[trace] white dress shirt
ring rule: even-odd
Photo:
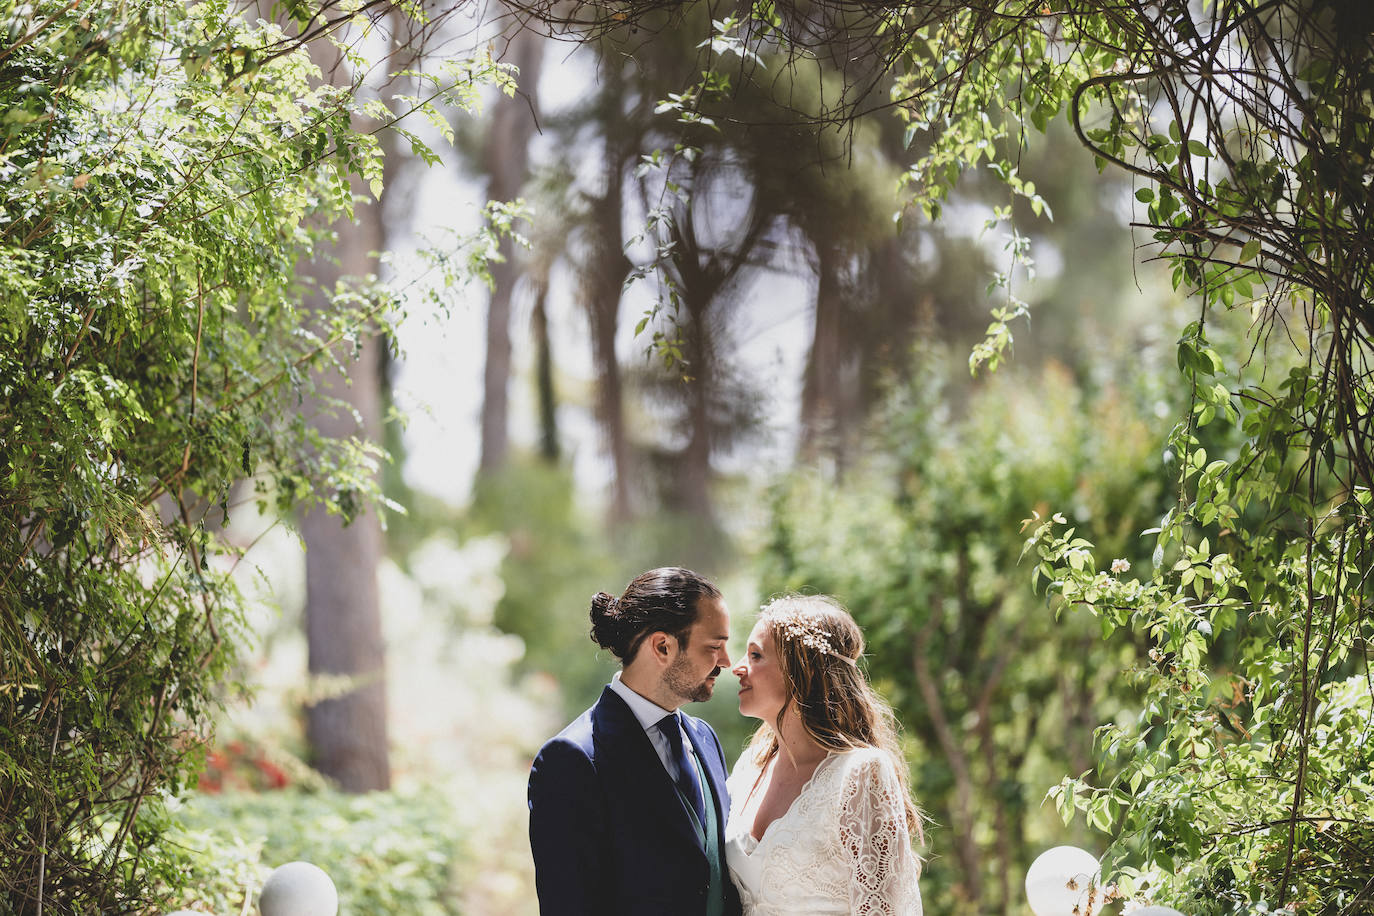
[[[656,725],[666,716],[673,715],[674,711],[665,709],[637,693],[622,682],[620,672],[616,672],[609,686],[614,691],[625,701],[646,733],[665,769],[675,782],[680,778],[679,768],[672,752],[668,739]],[[695,750],[687,733],[679,726],[685,748],[695,755]]]

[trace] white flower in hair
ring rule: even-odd
[[[799,642],[803,645],[822,654],[833,656],[853,665],[856,661],[839,652],[831,642],[831,634],[825,631],[817,621],[806,618],[794,611],[787,611],[773,608],[768,604],[761,608],[760,617],[773,625],[786,640]]]

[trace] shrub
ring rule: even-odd
[[[1020,876],[1039,850],[1070,837],[1041,804],[1045,792],[1066,769],[1076,772],[1092,769],[1092,728],[1136,699],[1114,675],[1139,656],[1136,646],[1122,637],[1100,646],[1098,628],[1083,619],[1059,622],[1029,586],[1027,569],[1019,565],[1022,521],[1048,506],[1059,507],[1099,535],[1114,557],[1141,565],[1149,560],[1133,533],[1157,518],[1168,495],[1156,448],[1158,420],[1145,407],[1153,397],[1137,378],[1088,391],[1057,365],[1036,374],[1007,367],[969,393],[949,397],[930,354],[925,369],[893,391],[879,421],[880,452],[838,480],[802,471],[777,488],[763,567],[763,592],[801,590],[835,594],[867,632],[866,668],[904,725],[915,799],[933,817],[925,891],[932,912],[1010,912],[1020,903]]]
[[[164,843],[176,866],[177,903],[219,913],[239,913],[247,893],[257,893],[273,868],[295,859],[312,862],[329,874],[339,892],[341,916],[453,916],[460,913],[454,866],[465,857],[466,841],[446,793],[432,787],[413,791],[346,795],[341,793],[285,791],[197,796],[180,806],[178,825],[169,832]]]
[[[0,411],[0,850],[0,911],[127,912],[147,903],[147,874],[159,872],[157,796],[175,794],[191,780],[216,694],[244,637],[238,594],[226,571],[232,550],[216,533],[228,517],[230,486],[247,477],[259,482],[258,498],[288,511],[317,499],[346,514],[364,500],[377,450],[355,442],[324,441],[296,409],[313,387],[311,367],[337,344],[374,331],[388,299],[365,290],[329,290],[307,329],[294,270],[328,224],[351,209],[350,174],[380,175],[376,139],[351,127],[357,103],[349,89],[324,85],[301,44],[269,24],[249,25],[227,2],[167,3],[156,0],[34,1],[0,11]],[[308,17],[316,7],[306,2],[291,9]]]

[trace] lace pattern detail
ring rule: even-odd
[[[751,760],[741,758],[730,778],[731,812],[726,831],[727,859],[733,880],[739,888],[745,916],[792,916],[797,913],[866,916],[922,916],[918,861],[911,849],[899,781],[886,753],[872,748],[832,754],[823,760],[790,808],[770,825],[757,843],[749,833],[760,799],[748,797],[759,773]]]

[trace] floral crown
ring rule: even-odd
[[[772,605],[765,605],[761,608],[760,619],[769,622],[782,637],[789,641],[798,641],[804,646],[823,654],[832,656],[850,665],[857,667],[857,661],[840,652],[832,643],[832,637],[817,621],[807,618],[795,611],[775,609]]]

